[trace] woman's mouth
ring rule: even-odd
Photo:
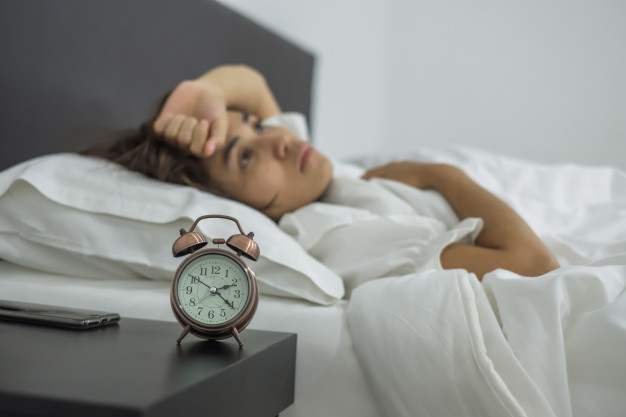
[[[314,149],[314,148],[309,145],[305,144],[302,148],[300,152],[299,159],[299,168],[301,172],[303,171],[313,153]]]

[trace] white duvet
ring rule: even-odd
[[[348,308],[349,327],[356,354],[377,400],[387,416],[623,416],[626,410],[626,174],[613,168],[566,165],[542,165],[467,149],[425,151],[401,158],[453,163],[462,167],[471,177],[510,204],[526,220],[556,255],[562,268],[537,278],[522,277],[499,269],[479,280],[462,270],[443,271],[438,263],[439,250],[447,243],[472,237],[480,231],[480,220],[474,219],[458,222],[438,197],[381,181],[376,184],[397,199],[397,204],[376,205],[368,196],[373,185],[359,185],[357,179],[344,187],[344,207],[334,207],[321,203],[287,217],[280,224],[309,251],[341,275],[352,293]],[[394,227],[399,231],[410,230],[401,246],[395,247],[383,232]],[[364,168],[393,159],[388,157],[358,161]],[[353,252],[366,254],[360,263]]]

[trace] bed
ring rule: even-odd
[[[499,269],[479,281],[465,270],[388,270],[366,278],[367,271],[347,276],[297,233],[298,216],[276,223],[246,206],[186,187],[158,183],[115,166],[70,153],[102,140],[102,130],[133,128],[143,121],[158,98],[181,79],[193,77],[222,63],[244,63],[261,70],[293,121],[309,117],[314,60],[312,54],[216,2],[196,0],[87,2],[80,0],[30,2],[1,0],[1,52],[6,59],[0,69],[3,90],[0,159],[0,298],[115,311],[126,317],[176,321],[169,306],[169,284],[177,263],[169,250],[180,229],[207,212],[237,216],[245,230],[253,230],[262,254],[255,266],[262,297],[250,328],[298,333],[295,402],[281,416],[441,416],[464,415],[499,416],[622,416],[626,386],[626,193],[626,174],[616,168],[541,164],[462,146],[423,149],[402,156],[387,152],[335,163],[357,171],[399,158],[456,164],[519,212],[555,254],[562,267],[538,278],[527,278]],[[434,194],[418,194],[383,179],[375,185],[435,216],[446,210]],[[229,236],[228,225],[201,226],[200,231],[212,237]],[[165,60],[161,52],[164,45],[183,45],[171,56]],[[343,254],[340,245],[332,252]]]

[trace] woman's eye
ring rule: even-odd
[[[244,169],[250,162],[252,156],[252,152],[251,151],[246,149],[246,150],[243,151],[240,158],[240,168]]]
[[[264,126],[262,124],[262,120],[260,119],[255,123],[254,127],[257,132],[260,133],[264,130]]]

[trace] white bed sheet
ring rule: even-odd
[[[349,324],[357,355],[382,409],[390,416],[430,416],[591,417],[595,416],[614,417],[624,416],[626,380],[626,362],[622,359],[626,348],[626,265],[564,267],[537,278],[521,277],[508,271],[497,270],[485,276],[482,283],[464,270],[431,271],[370,281],[354,290],[348,309]]]
[[[325,416],[372,417],[381,415],[357,361],[347,326],[346,310],[347,302],[343,301],[330,306],[321,306],[299,300],[261,295],[258,310],[249,328],[263,330],[298,333],[297,349],[295,401],[281,416],[292,417],[319,415]],[[124,317],[156,320],[175,321],[169,303],[169,283],[149,280],[102,280],[67,277],[26,268],[4,261],[0,261],[0,298],[22,301],[119,312],[123,321]],[[178,335],[172,334],[173,344]],[[245,341],[245,329],[241,336]]]

